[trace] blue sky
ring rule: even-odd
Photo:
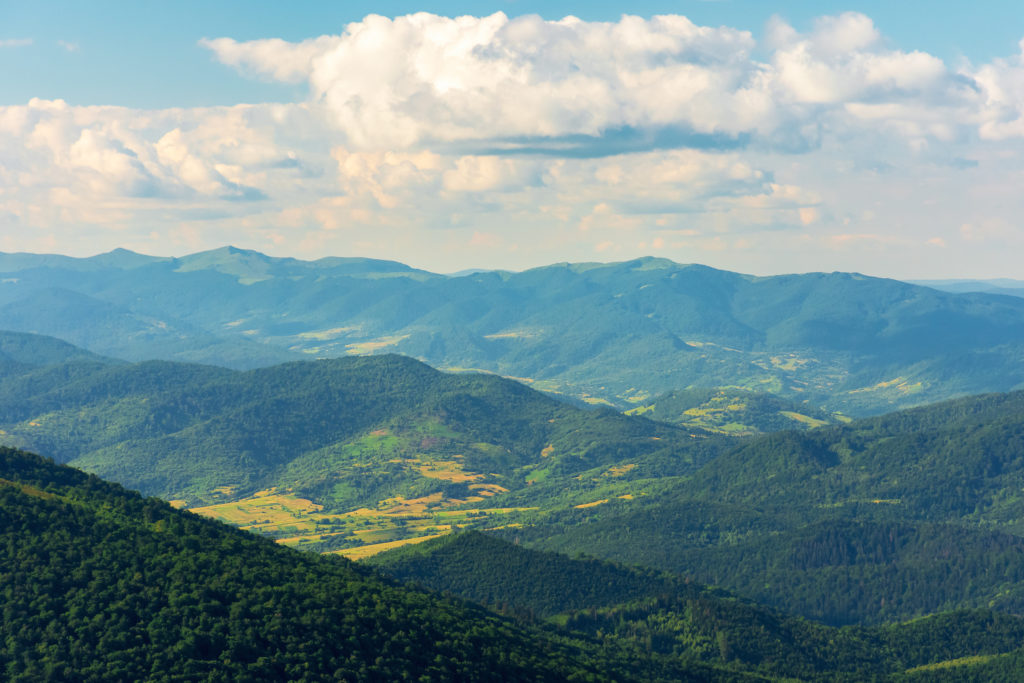
[[[721,0],[662,2],[356,2],[0,3],[0,249],[88,254],[122,246],[154,254],[181,254],[228,243],[291,256],[366,255],[443,271],[474,267],[522,268],[562,260],[616,260],[646,254],[756,273],[844,269],[897,277],[1024,277],[1021,183],[1024,179],[1024,3],[780,2]]]
[[[229,36],[243,41],[274,36],[293,41],[339,30],[371,13],[395,16],[423,11],[450,16],[463,14],[486,15],[500,10],[511,16],[536,13],[550,20],[569,15],[596,21],[616,21],[624,12],[644,16],[677,13],[708,26],[727,25],[760,34],[766,22],[775,14],[804,30],[816,17],[853,10],[868,14],[889,40],[905,49],[925,51],[952,62],[965,58],[982,62],[1013,53],[1024,34],[1024,2],[994,0],[982,3],[908,1],[838,2],[831,0],[787,2],[756,0],[687,0],[647,2],[545,2],[514,0],[502,2],[274,2],[185,0],[173,3],[111,1],[9,2],[0,3],[0,39],[32,40],[26,49],[0,51],[0,104],[21,104],[34,97],[61,98],[75,104],[116,104],[134,107],[206,106],[294,98],[301,89],[239,78],[235,72],[211,64],[210,53],[197,45],[200,38]]]

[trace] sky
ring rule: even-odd
[[[0,2],[0,250],[89,255],[120,247],[155,255],[182,255],[229,244],[284,257],[364,256],[391,259],[441,273],[474,268],[522,269],[561,261],[617,261],[649,255],[757,274],[842,270],[903,279],[1024,277],[1024,2],[771,2],[764,0],[589,2],[193,2]]]

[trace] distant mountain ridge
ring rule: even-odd
[[[908,283],[931,287],[943,291],[954,293],[976,292],[1024,297],[1024,281],[1006,278],[998,278],[986,280],[964,279],[930,280],[907,280]]]
[[[733,386],[780,395],[800,403],[861,415],[968,394],[1024,388],[1024,299],[979,293],[956,294],[847,272],[757,277],[649,257],[621,263],[556,264],[520,272],[482,271],[455,277],[434,274],[389,261],[329,257],[315,261],[270,257],[255,251],[227,247],[178,258],[147,257],[122,250],[86,259],[22,254],[0,254],[0,328],[55,335],[97,353],[133,360],[160,358],[252,368],[300,357],[331,357],[392,352],[413,356],[441,368],[472,368],[525,379],[538,388],[629,408],[668,391],[697,387]]]

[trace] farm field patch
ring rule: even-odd
[[[274,538],[278,542],[285,545],[323,552],[339,552],[356,560],[400,545],[427,540],[460,528],[495,526],[498,518],[535,508],[466,509],[461,506],[506,491],[502,487],[492,484],[473,484],[475,495],[466,500],[445,498],[441,492],[412,499],[397,496],[380,501],[376,508],[360,508],[341,513],[324,511],[324,507],[287,491],[266,490],[236,501],[190,509],[193,513],[220,520],[249,531]]]

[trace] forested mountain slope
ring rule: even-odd
[[[1024,612],[1024,451],[1024,392],[974,397],[805,432],[785,432],[754,438],[715,458],[689,477],[664,480],[657,496],[629,501],[611,500],[600,506],[567,509],[539,517],[523,528],[501,532],[531,546],[571,553],[582,551],[606,558],[674,571],[810,617],[837,624],[904,619],[946,609],[990,606],[1015,613]]]
[[[627,639],[657,652],[709,662],[729,661],[735,666],[774,677],[791,677],[806,680],[875,680],[900,677],[905,671],[970,657],[978,663],[1005,657],[1002,676],[1024,672],[1014,661],[1021,657],[1024,619],[988,611],[952,612],[881,627],[829,627],[785,614],[675,576],[584,558],[571,559],[559,554],[528,549],[471,531],[379,555],[368,561],[392,576],[437,590],[447,591],[512,613],[546,620],[610,639]]]
[[[395,585],[344,560],[299,553],[133,493],[93,477],[22,452],[0,448],[0,591],[4,596],[0,626],[0,671],[8,681],[171,681],[276,680],[331,681],[418,680],[422,681],[707,680],[740,680],[741,675],[675,659],[646,655],[627,643],[596,646],[593,642],[514,625],[481,609]]]
[[[518,273],[484,271],[456,277],[432,274],[392,262],[363,259],[324,259],[307,263],[229,247],[180,258],[155,258],[120,251],[87,259],[0,254],[0,318],[6,328],[55,334],[97,352],[135,360],[154,358],[196,360],[240,367],[271,364],[297,352],[320,357],[393,351],[416,357],[440,367],[469,367],[532,380],[539,388],[611,401],[623,407],[669,391],[691,387],[736,386],[779,394],[807,405],[864,415],[974,392],[1010,390],[1024,386],[1024,299],[981,293],[955,293],[844,272],[758,277],[650,258],[611,264],[555,264]]]
[[[9,444],[29,448],[149,493],[193,503],[223,501],[226,486],[236,498],[270,487],[285,489],[333,509],[348,510],[400,495],[409,499],[441,492],[447,498],[495,495],[546,480],[567,480],[585,471],[610,468],[628,460],[632,466],[616,475],[620,480],[651,475],[647,467],[679,474],[689,472],[721,448],[690,431],[605,409],[585,410],[563,403],[514,381],[478,373],[444,374],[410,358],[387,355],[300,362],[243,372],[214,367],[156,361],[136,364],[70,363],[31,368],[0,381],[0,439]]]
[[[732,387],[696,388],[677,390],[643,401],[635,408],[628,410],[627,414],[643,416],[681,426],[737,436],[797,429],[810,429],[845,421],[849,419],[767,393]]]

